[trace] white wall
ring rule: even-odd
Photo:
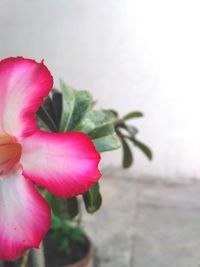
[[[56,83],[60,76],[69,84],[79,89],[90,89],[99,102],[100,107],[119,109],[122,114],[132,109],[144,111],[146,118],[136,123],[141,128],[141,138],[151,146],[154,152],[154,161],[150,164],[140,153],[136,153],[135,171],[159,176],[200,178],[200,122],[199,118],[200,84],[200,30],[199,1],[159,0],[100,0],[17,0],[0,0],[0,57],[19,55],[35,58],[39,60],[43,58],[53,73]],[[105,156],[104,164],[119,165],[119,152]]]

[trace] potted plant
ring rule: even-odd
[[[94,109],[95,105],[90,93],[85,91],[78,91],[71,88],[61,81],[61,92],[55,89],[53,90],[51,95],[45,101],[38,113],[38,122],[41,128],[43,127],[47,130],[52,131],[62,129],[65,124],[65,131],[81,131],[87,134],[95,144],[96,148],[100,153],[113,150],[122,147],[123,151],[122,167],[126,168],[130,167],[133,162],[132,150],[130,147],[131,144],[137,147],[146,155],[148,159],[152,160],[152,153],[148,146],[137,139],[138,132],[137,128],[127,123],[131,119],[139,118],[144,115],[140,112],[131,112],[121,118],[115,110],[98,110]],[[44,242],[46,261],[48,267],[93,267],[93,259],[94,249],[91,241],[81,227],[81,202],[83,202],[87,212],[92,214],[100,208],[102,200],[99,183],[97,183],[80,198],[74,197],[70,199],[58,199],[47,192],[46,197],[52,208],[53,215],[52,220],[52,227]],[[66,127],[66,120],[68,125]]]
[[[61,80],[61,92],[54,89],[49,97],[45,99],[44,103],[38,112],[38,123],[44,130],[60,132],[65,131],[83,132],[87,134],[94,143],[96,148],[100,153],[119,148],[121,144],[114,128],[115,115],[111,111],[103,110],[94,110],[95,103],[90,93],[86,91],[78,91],[68,86]],[[88,213],[93,213],[100,208],[102,200],[98,182],[81,197],[75,197],[68,199],[59,199],[46,192],[46,197],[52,208],[52,227],[44,242],[45,253],[47,266],[67,266],[88,267],[93,265],[93,253],[94,251],[92,243],[89,238],[84,232],[81,227],[81,198]]]
[[[100,153],[113,150],[122,147],[123,151],[122,167],[126,168],[130,167],[133,162],[132,152],[130,145],[132,144],[142,150],[145,155],[150,159],[152,158],[151,150],[137,138],[138,130],[133,126],[126,123],[131,119],[142,117],[142,112],[131,112],[121,118],[115,110],[98,110],[94,109],[95,103],[90,93],[86,91],[79,91],[75,90],[61,81],[60,84],[62,90],[53,89],[42,105],[37,113],[37,121],[40,129],[50,132],[82,132],[88,135],[93,142],[96,148]],[[80,197],[64,198],[60,199],[48,192],[41,189],[52,209],[52,226],[47,236],[44,240],[44,249],[47,267],[93,267],[93,257],[94,249],[90,239],[81,227],[81,210],[83,202],[87,212],[92,214],[100,208],[102,200],[99,183],[97,183]],[[22,259],[14,263],[5,262],[3,266],[33,266],[26,256]]]

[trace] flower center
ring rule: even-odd
[[[0,135],[0,175],[1,175],[9,171],[15,164],[19,162],[21,156],[22,148],[20,144],[15,141],[17,140],[13,137],[8,135]]]

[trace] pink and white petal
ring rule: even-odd
[[[91,186],[97,182],[101,175],[100,171],[98,169],[98,164],[100,160],[100,155],[96,150],[93,143],[85,133],[76,133],[72,132],[63,134],[59,133],[46,133],[42,131],[38,131],[31,136],[23,139],[22,142],[22,152],[21,161],[23,168],[23,175],[33,181],[38,185],[45,187],[51,193],[59,197],[70,197],[81,194],[87,191]]]
[[[33,185],[32,182],[23,177],[19,170],[14,170],[6,175],[2,175],[0,181],[0,259],[5,260],[14,260],[21,256],[27,249],[35,247],[38,248],[41,241],[47,232],[50,226],[50,209],[48,205],[41,195],[37,191]]]
[[[43,98],[47,96],[53,84],[53,79],[49,71],[43,63],[44,62],[38,63],[33,60],[29,59],[25,59],[21,57],[15,58],[8,58],[0,61],[0,132],[5,132],[16,137],[20,137],[27,136],[31,134],[37,130],[36,120],[35,113],[37,111],[43,100]]]

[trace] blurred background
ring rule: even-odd
[[[149,162],[140,151],[135,150],[135,165],[125,175],[129,181],[131,176],[150,177],[155,177],[165,181],[189,181],[189,188],[184,186],[184,192],[158,186],[150,184],[146,191],[147,199],[141,203],[163,203],[164,207],[172,205],[178,206],[182,211],[188,208],[189,203],[195,209],[200,207],[200,191],[195,183],[194,191],[192,182],[200,179],[200,126],[199,122],[200,108],[200,81],[199,77],[200,69],[200,6],[199,1],[191,0],[171,0],[167,1],[159,0],[108,0],[104,1],[92,0],[27,0],[0,0],[0,58],[19,55],[40,60],[44,59],[54,78],[55,85],[62,79],[74,88],[90,90],[97,100],[99,108],[110,108],[117,109],[122,115],[131,110],[140,110],[144,112],[145,117],[134,122],[140,129],[140,139],[150,146],[154,155],[153,161]],[[134,266],[149,266],[141,258],[151,259],[147,262],[153,262],[153,266],[200,266],[200,259],[198,253],[192,254],[191,259],[195,259],[195,265],[185,261],[174,264],[166,263],[171,254],[166,256],[165,252],[177,241],[179,246],[191,238],[189,254],[193,253],[200,244],[200,229],[195,228],[200,219],[195,216],[194,225],[190,224],[192,220],[190,212],[185,218],[182,214],[176,219],[167,222],[173,229],[181,227],[184,218],[189,230],[193,229],[192,236],[187,233],[182,241],[186,229],[182,229],[175,242],[176,233],[171,233],[169,243],[161,250],[156,245],[156,240],[167,239],[165,235],[168,228],[161,228],[162,234],[154,233],[150,239],[137,243],[144,247],[144,252],[152,247],[153,252],[147,255],[139,250],[139,259]],[[107,169],[111,177],[111,169],[121,166],[121,150],[104,154],[103,159],[103,168]],[[148,210],[139,222],[147,225],[152,215]],[[113,194],[108,189],[113,187],[108,183],[105,189],[108,203]],[[113,265],[105,260],[103,266],[133,266],[129,263],[122,263]],[[163,218],[154,220],[160,224],[173,217],[165,213]],[[172,259],[177,259],[181,250],[187,254],[188,249],[179,247]],[[98,219],[103,228],[106,224],[106,220],[100,212]],[[95,215],[86,222],[90,229],[96,221]],[[112,218],[120,221],[115,213],[111,219],[111,228],[113,223]],[[122,257],[127,258],[128,248],[120,250],[126,252]],[[142,234],[144,236],[153,231],[154,228]],[[162,255],[162,261],[157,261],[158,255]],[[126,211],[123,206],[118,211]],[[127,192],[129,186],[124,185]],[[160,191],[162,196],[156,195]],[[153,216],[157,214],[157,209]],[[121,257],[120,253],[116,257]]]

